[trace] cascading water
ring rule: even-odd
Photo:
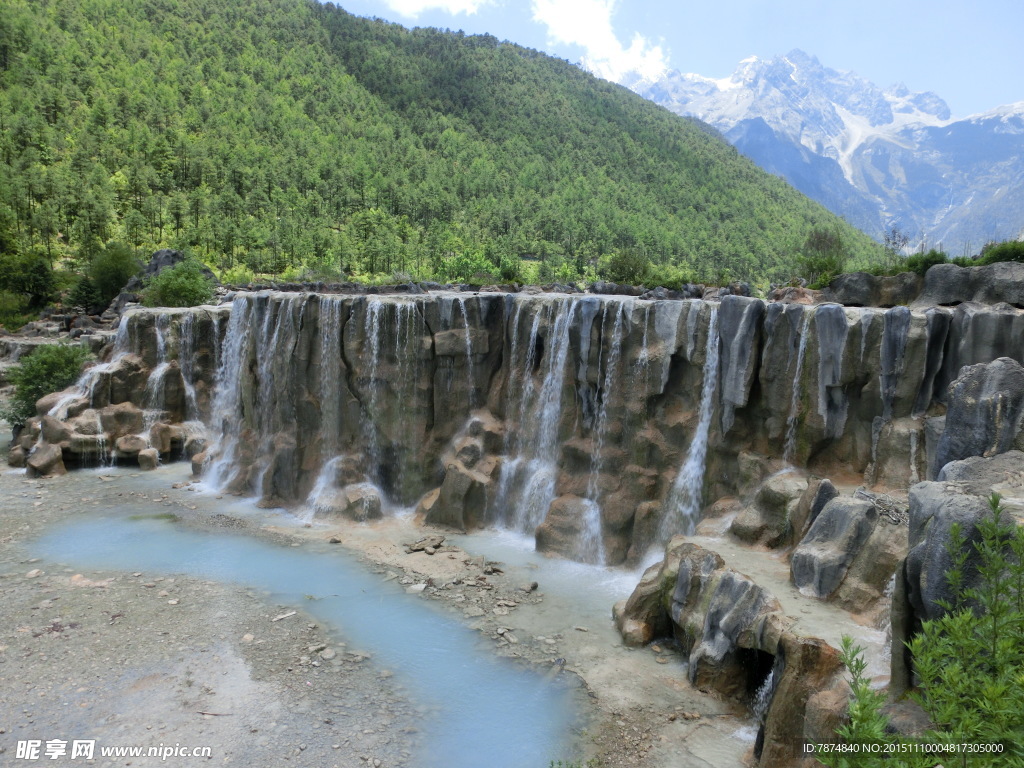
[[[215,378],[215,395],[211,416],[212,434],[217,438],[209,453],[212,458],[206,471],[206,481],[211,487],[220,488],[226,485],[230,477],[236,470],[243,419],[242,375],[255,341],[254,334],[247,332],[255,320],[255,309],[258,303],[266,304],[267,296],[235,298],[226,331],[222,354]]]
[[[577,559],[604,565],[604,552],[600,510],[600,479],[603,466],[603,452],[608,423],[608,405],[612,399],[618,364],[620,360],[624,326],[629,322],[632,307],[622,300],[616,309],[612,332],[608,344],[608,354],[604,364],[604,373],[593,434],[593,444],[586,496],[588,502],[578,544]],[[609,306],[606,302],[602,319],[602,343]],[[598,376],[601,372],[601,360],[599,356]]]
[[[166,313],[161,313],[156,316],[155,327],[156,350],[157,354],[156,365],[151,371],[146,384],[143,403],[144,423],[140,436],[149,444],[151,430],[161,416],[165,400],[164,393],[166,375],[170,367],[170,361],[168,357],[168,335],[170,327],[170,316]]]
[[[471,411],[476,405],[476,392],[474,382],[472,335],[469,313],[465,299],[460,296],[454,300],[460,308],[463,319],[465,333],[464,337],[465,343],[467,387],[468,399],[469,397],[468,406]]]
[[[553,499],[557,471],[558,439],[562,394],[570,345],[569,331],[579,304],[579,299],[555,299],[534,310],[528,342],[524,346],[518,338],[522,306],[521,302],[513,314],[511,347],[512,357],[510,371],[523,376],[521,381],[509,382],[509,393],[518,392],[519,397],[509,403],[509,411],[519,413],[520,434],[514,436],[506,435],[506,456],[516,457],[503,463],[495,505],[497,522],[507,527],[530,533],[544,520]],[[534,367],[542,367],[540,388],[534,384]],[[544,338],[543,357],[536,361],[538,342]],[[542,326],[548,332],[541,336]]]
[[[797,432],[797,427],[799,412],[800,386],[809,330],[809,326],[813,311],[807,308],[804,312],[804,317],[801,326],[798,350],[792,387],[790,410],[788,416],[783,458],[784,462],[788,464],[793,464],[796,452]]]
[[[403,419],[404,409],[414,403],[418,397],[417,383],[421,375],[419,339],[429,332],[415,302],[402,300],[385,301],[373,299],[367,303],[364,325],[363,365],[368,372],[368,396],[363,408],[363,430],[367,445],[369,479],[376,485],[396,496],[402,496],[406,470],[404,458],[393,450],[398,443],[398,432],[409,428]],[[381,367],[385,365],[392,366],[396,375],[383,376]],[[393,334],[392,344],[387,346],[388,334]]]
[[[109,362],[95,365],[85,370],[76,383],[73,390],[59,399],[52,408],[48,411],[48,415],[63,420],[67,419],[67,408],[75,401],[82,398],[87,398],[91,408],[94,402],[94,392],[104,373],[108,372],[123,356],[131,351],[129,329],[129,313],[124,313],[120,319]]]
[[[320,300],[319,330],[320,334],[320,380],[319,385],[320,407],[320,430],[321,454],[326,459],[325,464],[333,460],[338,452],[341,414],[342,373],[341,352],[343,302],[339,298],[323,296]]]
[[[195,368],[195,361],[198,349],[195,314],[187,313],[183,318],[178,329],[178,358],[185,394],[185,422],[201,422],[201,415],[195,387],[197,372]]]
[[[718,308],[711,305],[708,327],[698,423],[684,462],[669,492],[661,525],[661,542],[678,533],[691,534],[699,521],[709,433],[715,406],[715,396],[718,378],[720,340],[717,328]]]

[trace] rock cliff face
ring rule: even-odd
[[[390,507],[416,505],[427,521],[462,529],[494,524],[536,534],[539,548],[589,562],[639,561],[652,543],[693,530],[706,503],[723,496],[751,494],[769,474],[790,465],[821,475],[864,474],[870,485],[904,488],[928,476],[929,464],[953,450],[941,431],[946,391],[964,365],[1024,358],[1023,311],[1007,305],[912,310],[772,303],[734,294],[715,301],[554,294],[446,293],[383,296],[244,292],[223,308],[132,311],[125,316],[108,361],[92,367],[74,389],[44,398],[11,457],[42,473],[64,465],[188,456],[212,484],[231,492],[257,495],[265,505],[309,505],[325,514],[373,516]],[[758,530],[750,535],[795,543],[803,532]]]

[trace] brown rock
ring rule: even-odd
[[[61,448],[57,445],[44,443],[34,449],[25,462],[28,477],[45,477],[66,474]]]
[[[146,448],[139,451],[137,456],[140,469],[145,470],[155,470],[159,464],[159,454],[157,450],[153,448]]]

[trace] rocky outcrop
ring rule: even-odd
[[[792,543],[799,534],[799,530],[795,530],[794,520],[799,504],[808,487],[807,479],[795,471],[787,471],[772,476],[759,486],[750,505],[744,508],[735,518],[730,528],[731,534],[747,544],[759,544],[770,547],[777,547]]]
[[[940,480],[920,483],[909,490],[909,554],[897,570],[892,612],[892,680],[895,691],[903,690],[911,684],[912,663],[907,652],[897,652],[919,629],[922,621],[938,618],[943,612],[942,603],[955,604],[957,596],[952,593],[946,577],[953,563],[951,551],[953,526],[958,525],[964,543],[966,558],[963,568],[965,590],[978,584],[978,556],[972,544],[979,540],[978,522],[991,515],[989,497],[994,491],[1004,495],[1006,507],[1019,524],[1024,522],[1024,453],[1012,450],[990,458],[976,457],[949,463],[944,467]]]
[[[906,272],[891,276],[878,276],[862,272],[841,274],[834,278],[822,292],[823,300],[856,307],[891,307],[910,304],[920,295],[924,281],[916,273]]]
[[[945,417],[944,428],[935,450],[934,461],[929,474],[930,479],[938,476],[949,462],[975,456],[990,456],[1005,452],[1013,447],[1024,448],[1024,368],[1017,361],[1007,358],[999,358],[990,363],[968,366],[962,369],[959,376],[950,386],[947,397],[948,409]]]
[[[802,766],[801,740],[822,741],[830,738],[845,711],[847,692],[837,651],[822,640],[799,635],[787,628],[788,623],[775,597],[743,575],[725,567],[720,556],[676,536],[667,546],[664,561],[650,568],[628,600],[615,606],[615,621],[627,645],[639,645],[672,633],[688,657],[688,677],[701,690],[713,690],[752,707],[757,700],[761,724],[755,752],[761,766]]]
[[[954,305],[966,302],[977,302],[987,304],[1007,303],[1017,308],[1024,308],[1024,264],[1012,262],[1002,262],[976,267],[962,267],[952,264],[941,264],[930,267],[925,275],[923,290],[914,303],[918,306]]]
[[[837,496],[826,504],[791,555],[791,571],[794,584],[805,594],[816,598],[833,600],[848,610],[860,613],[876,607],[897,567],[907,553],[907,527],[899,517],[880,512],[870,500]]]

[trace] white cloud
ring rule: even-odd
[[[428,10],[441,10],[453,15],[464,13],[468,15],[476,13],[479,8],[490,3],[490,0],[384,0],[385,4],[392,10],[407,18],[417,18],[421,12]]]
[[[585,49],[584,65],[593,73],[608,80],[619,81],[628,73],[637,71],[643,78],[656,79],[668,68],[668,56],[662,48],[638,33],[634,34],[628,47],[624,46],[616,34],[612,24],[612,18],[617,0],[532,0],[533,19],[547,26],[549,37],[555,42],[579,45]]]

